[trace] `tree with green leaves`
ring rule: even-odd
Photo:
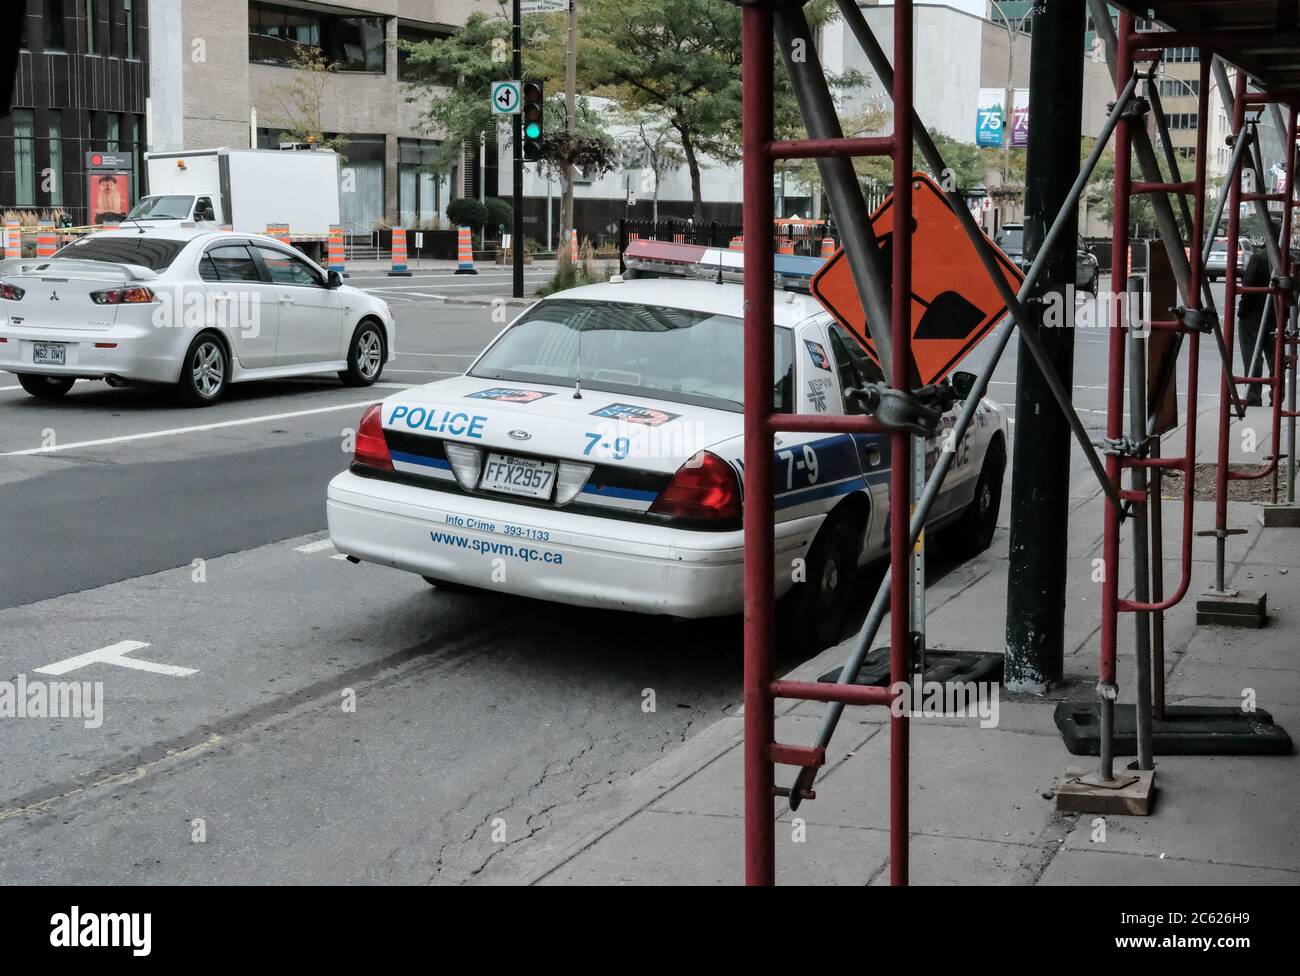
[[[317,148],[341,151],[348,141],[345,137],[337,136],[327,138],[323,130],[324,101],[330,75],[335,71],[336,67],[318,47],[295,44],[289,66],[294,70],[288,81],[271,89],[270,93],[278,109],[272,113],[273,120],[292,141],[309,144]]]
[[[650,191],[652,198],[652,220],[657,222],[660,185],[663,174],[685,163],[685,157],[675,143],[675,132],[671,127],[649,112],[633,112],[627,114],[625,121],[633,131],[622,143],[625,169],[639,169],[643,175],[640,192]]]
[[[615,99],[628,111],[645,112],[662,119],[675,133],[690,174],[695,220],[703,217],[702,179],[703,156],[731,162],[740,159],[742,90],[740,43],[741,9],[729,0],[581,0],[578,75],[588,89]],[[779,136],[801,135],[799,117],[786,72],[779,68],[774,73],[774,123]],[[810,0],[803,10],[814,30],[830,19],[834,10],[833,0]],[[835,89],[866,83],[856,71],[827,79]]]
[[[473,12],[463,27],[450,37],[400,43],[407,65],[417,75],[408,98],[424,105],[423,122],[426,130],[443,139],[434,156],[433,169],[445,174],[458,162],[462,143],[477,144],[482,134],[495,126],[503,117],[492,114],[489,98],[492,83],[509,76],[512,26],[506,16]],[[563,44],[562,17],[525,16],[521,24],[524,78],[541,82],[547,94],[544,119],[543,164],[561,180],[562,196],[569,201],[569,212],[562,215],[562,227],[572,226],[572,166],[586,177],[605,172],[614,165],[614,146],[602,127],[599,115],[580,106],[573,138],[564,133],[563,102],[554,96],[563,85]]]

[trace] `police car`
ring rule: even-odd
[[[737,613],[743,602],[742,484],[743,480],[742,287],[736,280],[740,254],[662,242],[636,242],[626,254],[630,274],[680,272],[679,277],[635,277],[560,292],[535,304],[500,333],[463,375],[400,391],[365,410],[357,431],[353,464],[328,484],[328,532],[336,549],[350,557],[419,574],[435,586],[483,588],[569,604],[693,618]],[[776,588],[789,634],[818,648],[841,638],[855,567],[887,554],[889,447],[886,435],[779,434],[775,449]],[[775,303],[773,405],[777,411],[832,415],[858,411],[845,391],[881,377],[858,341],[808,296],[780,289]],[[985,399],[960,445],[932,515],[931,528],[946,528],[967,552],[985,549],[993,537],[1007,455],[1006,423],[1000,407]],[[805,283],[815,258],[777,257],[778,276]],[[942,433],[929,443],[930,464],[944,446]],[[939,430],[956,421],[951,410]]]

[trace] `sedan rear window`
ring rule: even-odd
[[[739,317],[635,303],[595,302],[557,299],[539,303],[487,350],[469,375],[506,381],[574,385],[580,377],[582,388],[624,395],[636,395],[738,412],[743,409],[743,323]],[[791,330],[777,327],[774,332],[773,408],[790,411],[793,376]]]
[[[57,251],[54,257],[68,259],[134,264],[159,272],[168,268],[189,241],[164,239],[142,234],[131,234],[109,237],[89,236],[73,242]]]

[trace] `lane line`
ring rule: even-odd
[[[294,418],[344,410],[354,410],[374,402],[372,399],[330,406],[205,424],[151,431],[106,438],[0,453],[0,457],[7,456],[23,456],[52,453],[90,447],[95,447],[172,436],[251,425],[264,422]]]
[[[334,548],[332,541],[327,538],[321,540],[295,547],[294,551],[306,554],[310,554]]]

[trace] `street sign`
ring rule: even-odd
[[[567,12],[569,8],[569,0],[520,0],[520,14]]]
[[[997,323],[1006,312],[1005,304],[939,186],[924,173],[913,174],[912,291],[912,354],[920,385],[934,383],[946,376]],[[861,338],[870,357],[880,364],[844,251],[840,247],[812,278],[811,291],[838,322]],[[870,217],[888,269],[893,225],[893,194]],[[1005,280],[1017,292],[1024,277],[1007,257],[996,251]]]
[[[87,169],[104,170],[130,170],[132,165],[132,156],[128,153],[97,151],[90,151],[85,153]]]
[[[494,82],[491,87],[491,97],[492,113],[502,115],[513,115],[519,113],[522,100],[521,95],[521,84],[518,80]]]

